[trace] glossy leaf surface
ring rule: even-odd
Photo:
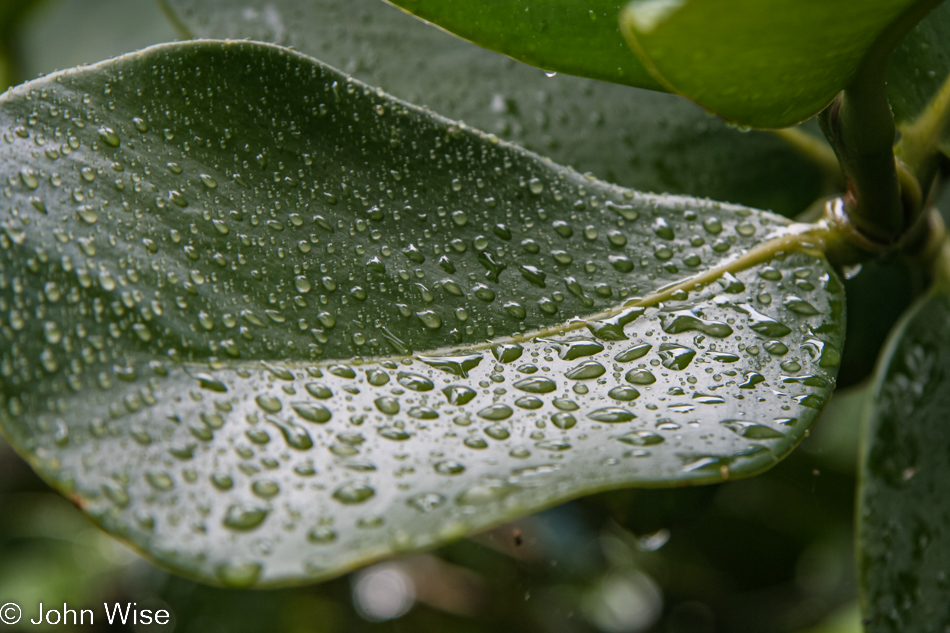
[[[829,396],[839,361],[844,319],[842,285],[823,258],[792,250],[744,269],[733,262],[740,253],[791,231],[778,215],[688,198],[651,196],[605,184],[401,102],[288,49],[251,43],[202,42],[166,45],[25,84],[7,93],[0,104],[3,174],[0,285],[3,386],[0,420],[9,440],[45,478],[68,494],[103,526],[177,571],[231,586],[326,578],[386,555],[435,545],[583,494],[611,487],[712,482],[752,474],[773,465],[802,438]]]
[[[950,607],[945,599],[950,581],[950,510],[946,498],[946,483],[950,474],[947,452],[950,441],[946,412],[950,411],[950,300],[945,290],[936,290],[919,302],[896,329],[877,374],[874,400],[869,408],[863,460],[859,512],[859,564],[862,598],[868,633],[940,630],[950,619]]]
[[[510,141],[599,178],[644,191],[683,193],[773,210],[788,215],[798,214],[822,193],[822,174],[788,145],[769,133],[740,133],[681,97],[561,74],[548,78],[543,72],[456,38],[378,0],[242,0],[163,0],[168,12],[188,36],[268,41],[294,47],[391,94]]]
[[[777,128],[792,125],[819,113],[848,83],[868,50],[891,23],[914,4],[916,0],[870,0],[858,3],[847,0],[833,0],[803,3],[797,0],[633,0],[624,11],[621,24],[632,46],[663,84],[729,120],[758,128]]]
[[[597,0],[582,2],[571,0],[502,0],[486,4],[477,0],[387,0],[419,18],[431,22],[460,37],[550,72],[560,72],[660,91],[666,90],[626,46],[618,25],[618,17],[624,3],[617,0]]]

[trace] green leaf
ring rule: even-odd
[[[940,287],[921,299],[897,326],[879,367],[874,388],[875,396],[868,410],[859,499],[859,575],[864,613],[869,633],[939,630],[950,618],[950,609],[945,598],[947,591],[947,568],[950,563],[950,513],[944,488],[950,472],[946,456],[950,438],[947,422],[950,398],[950,296]]]
[[[898,125],[910,124],[925,111],[926,107],[938,93],[950,76],[950,54],[945,45],[950,37],[950,4],[943,3],[935,9],[910,32],[891,56],[887,71],[888,98]],[[941,147],[944,153],[950,153],[950,146],[947,139],[950,132],[945,131]]]
[[[293,0],[164,0],[163,4],[184,33],[200,37],[261,40],[291,46],[401,98],[516,143],[566,165],[618,184],[646,191],[677,192],[774,210],[787,215],[798,214],[824,192],[821,173],[788,145],[770,134],[754,132],[744,135],[680,97],[560,74],[549,79],[544,73],[458,39],[378,0],[315,0],[304,3]]]
[[[759,128],[782,128],[802,121],[821,111],[849,82],[867,52],[883,32],[918,0],[833,0],[803,3],[798,0],[693,0],[634,0],[624,11],[621,23],[631,45],[657,77],[671,90],[684,95],[729,120]]]
[[[0,92],[4,91],[7,87],[16,82],[19,72],[16,61],[16,38],[18,26],[26,16],[45,0],[5,0],[0,6]]]
[[[618,486],[702,483],[753,474],[774,464],[803,437],[832,391],[843,336],[842,284],[800,227],[772,214],[690,198],[646,195],[599,182],[399,101],[295,52],[269,45],[206,41],[165,45],[21,85],[0,99],[1,170],[7,183],[1,209],[0,291],[3,383],[0,422],[9,441],[44,476],[108,529],[176,571],[228,585],[266,585],[326,578],[383,556],[439,544],[583,494]]]
[[[589,0],[585,2],[570,0],[499,0],[488,4],[475,0],[389,0],[395,5],[458,36],[489,49],[550,72],[559,72],[664,92],[664,86],[655,79],[625,44],[618,25],[618,19],[623,3],[617,0]]]

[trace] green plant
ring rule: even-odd
[[[287,48],[255,43],[204,41],[166,45],[23,84],[2,97],[4,197],[0,297],[2,309],[2,432],[33,468],[107,529],[174,571],[228,586],[269,586],[327,578],[384,556],[430,547],[581,495],[609,488],[710,483],[757,474],[785,456],[805,435],[832,393],[844,343],[845,297],[838,269],[887,253],[904,255],[936,282],[888,347],[870,420],[862,497],[863,566],[871,631],[945,620],[937,610],[946,557],[938,499],[940,443],[921,439],[940,430],[941,349],[926,332],[946,309],[942,223],[931,205],[943,160],[948,61],[939,46],[950,16],[933,2],[876,1],[858,9],[845,2],[821,4],[647,0],[621,10],[620,3],[528,3],[406,2],[406,8],[465,37],[547,69],[682,93],[743,126],[782,127],[818,113],[842,168],[819,139],[799,129],[781,133],[846,192],[811,206],[822,217],[807,225],[747,207],[682,196],[650,195],[599,181],[400,101]],[[168,2],[170,14],[202,34],[281,39],[258,29],[270,24],[263,6],[247,24],[227,4]],[[297,15],[304,51],[348,36],[308,34],[306,25],[347,20],[336,2]],[[400,81],[424,100],[427,87],[405,55]],[[791,210],[805,206],[742,185],[735,189]],[[895,147],[892,105],[901,134]],[[920,416],[919,427],[896,424]]]

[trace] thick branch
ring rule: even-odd
[[[896,245],[916,222],[922,207],[921,187],[916,177],[894,158],[894,144],[896,129],[886,93],[885,74],[888,58],[893,50],[913,27],[943,0],[920,0],[897,19],[878,39],[868,52],[851,82],[821,116],[822,127],[836,153],[847,181],[847,191],[844,210],[847,220],[862,238],[880,247]]]

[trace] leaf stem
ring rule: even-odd
[[[167,0],[156,0],[161,11],[172,26],[179,34],[184,39],[196,39],[196,37],[181,20],[175,10],[168,4]]]
[[[940,243],[939,248],[933,260],[934,285],[944,289],[950,290],[950,237],[944,236]]]
[[[938,170],[939,164],[939,145],[950,122],[950,73],[943,84],[924,109],[913,122],[899,126],[901,137],[895,148],[895,153],[899,159],[921,184],[932,182]]]

